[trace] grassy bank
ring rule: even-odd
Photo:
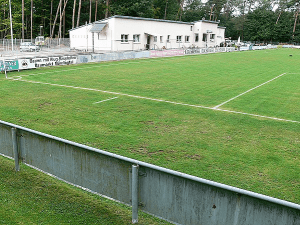
[[[131,208],[95,195],[74,187],[35,170],[25,165],[21,165],[21,171],[17,172],[14,171],[14,162],[1,156],[0,157],[0,223],[8,225],[19,224],[110,224],[131,224]],[[139,224],[168,224],[168,223],[140,212],[139,217]]]

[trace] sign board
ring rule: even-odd
[[[184,50],[182,49],[173,49],[175,50],[171,50],[155,51],[157,50],[150,51],[150,57],[160,57],[175,56],[180,56],[184,55]]]
[[[76,64],[77,60],[77,56],[53,56],[49,57],[45,57],[37,58],[30,59],[30,63],[34,63],[35,64],[35,68],[51,66],[66,65],[72,64]]]
[[[18,59],[19,69],[22,70],[27,69],[31,69],[35,68],[35,64],[31,62],[33,60],[29,59]]]
[[[1,71],[5,71],[6,69],[6,71],[19,70],[19,65],[18,60],[12,59],[6,59],[4,60],[0,60],[0,69]]]

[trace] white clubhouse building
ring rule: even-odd
[[[194,22],[186,22],[163,20],[143,18],[123,16],[112,16],[112,17],[81,26],[70,30],[69,32],[70,38],[70,45],[71,49],[74,49],[93,52],[98,51],[120,51],[156,49],[173,49],[193,47],[200,47],[200,48],[221,46],[220,44],[225,42],[225,27],[218,26],[219,22],[214,21],[202,20]]]

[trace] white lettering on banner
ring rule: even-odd
[[[36,68],[43,67],[52,66],[63,65],[76,64],[77,60],[77,56],[59,56],[55,57],[51,56],[53,57],[39,58],[34,58],[30,59],[30,63],[34,63]]]

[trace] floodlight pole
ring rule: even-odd
[[[11,38],[12,52],[13,50],[13,33],[12,20],[11,5],[11,0],[9,0],[9,6],[10,16],[10,20],[11,34]]]

